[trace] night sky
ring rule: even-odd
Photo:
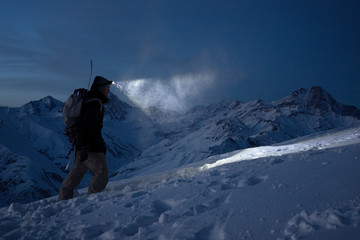
[[[298,88],[310,88],[316,85],[324,87],[337,100],[343,103],[360,107],[360,1],[273,0],[199,1],[194,0],[124,1],[0,1],[0,105],[14,107],[50,95],[64,102],[74,88],[87,87],[90,73],[90,58],[94,65],[93,77],[98,74],[116,82],[142,79],[149,84],[146,91],[167,91],[161,94],[180,94],[188,107],[199,104],[207,105],[224,98],[239,100],[245,102],[258,99],[273,101],[286,96]],[[120,90],[113,86],[111,91],[120,96]]]

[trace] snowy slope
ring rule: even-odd
[[[80,195],[72,200],[56,202],[54,197],[27,204],[14,203],[0,210],[0,239],[161,239],[310,239],[359,239],[360,233],[360,127],[348,129],[332,131],[314,135],[271,146],[255,147],[216,156],[171,170],[154,172],[150,175],[145,175],[109,183],[105,192],[88,196],[85,189],[80,190]]]

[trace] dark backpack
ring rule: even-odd
[[[81,118],[81,113],[83,104],[88,91],[83,88],[79,88],[81,89],[75,89],[74,92],[67,100],[64,104],[62,116],[62,119],[65,125],[65,135],[67,135],[70,143],[75,144],[76,136],[78,131],[80,116]]]
[[[100,104],[100,109],[102,109],[102,103],[100,99],[96,98],[89,99],[85,101],[85,100],[88,90],[84,89],[85,88],[81,88],[79,89],[75,89],[74,92],[67,100],[64,104],[62,116],[62,119],[65,125],[65,133],[68,137],[69,142],[73,144],[74,145],[76,140],[76,136],[78,132],[79,124],[81,116],[83,104],[86,103],[94,101],[98,101]]]

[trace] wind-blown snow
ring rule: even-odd
[[[139,176],[110,183],[104,192],[87,196],[86,189],[80,190],[77,197],[69,201],[56,202],[56,197],[50,198],[27,204],[12,203],[9,207],[0,208],[0,239],[184,239],[332,239],[357,239],[360,233],[360,147],[360,127],[345,130],[328,132],[299,139],[277,145],[245,149],[220,155],[167,171],[160,167],[157,172],[152,165],[151,175]]]
[[[214,78],[212,74],[208,73],[200,73],[198,74],[193,74],[174,76],[168,81],[163,81],[159,79],[140,79],[120,81],[115,83],[116,87],[134,104],[144,109],[150,107],[156,107],[163,110],[182,111],[187,110],[190,105],[198,101],[204,91],[205,91],[214,83]]]

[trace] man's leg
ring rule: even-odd
[[[108,169],[106,160],[105,155],[101,152],[89,152],[89,156],[87,160],[83,163],[92,171],[93,175],[92,180],[89,186],[88,190],[88,194],[100,192],[105,189],[106,186],[108,181]]]
[[[80,152],[76,152],[76,156],[74,165],[70,172],[62,184],[59,194],[58,199],[58,201],[65,200],[72,198],[73,198],[74,193],[74,189],[79,185],[83,177],[86,173],[88,170],[87,166],[84,163],[80,162]]]

